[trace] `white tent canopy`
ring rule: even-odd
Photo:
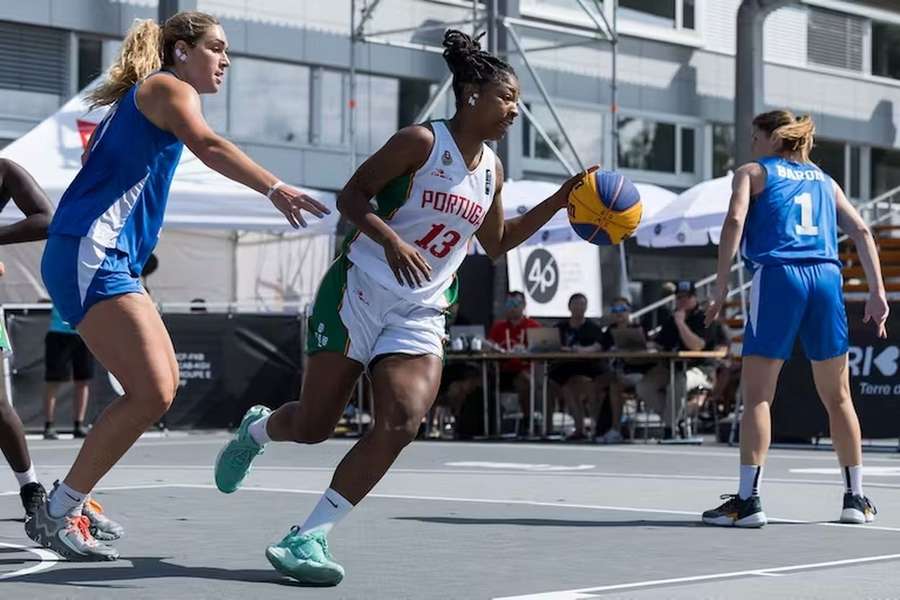
[[[704,246],[710,243],[718,245],[721,233],[721,228],[730,203],[733,174],[730,172],[725,176],[702,182],[683,192],[665,209],[661,211],[650,221],[638,230],[637,239],[639,245],[658,248],[688,246]]]
[[[332,214],[324,219],[308,218],[309,227],[295,232],[265,197],[212,171],[185,148],[171,188],[163,233],[157,252],[160,257],[160,269],[149,281],[155,299],[165,301],[186,301],[200,296],[209,301],[248,302],[308,301],[332,257],[334,234],[338,219],[333,193],[310,190],[306,192],[332,208]],[[80,168],[84,141],[93,127],[103,116],[104,110],[89,112],[83,94],[69,101],[57,112],[1,151],[0,156],[17,162],[33,175],[55,205]],[[0,301],[33,301],[46,294],[40,279],[39,264],[42,243],[4,247],[0,258],[7,264],[7,274],[0,282]],[[0,214],[0,224],[7,224],[23,216],[11,201]]]

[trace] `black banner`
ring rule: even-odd
[[[272,407],[297,399],[302,379],[302,351],[304,324],[301,315],[279,315],[192,313],[162,315],[172,338],[180,371],[181,382],[175,401],[166,418],[168,427],[218,428],[235,426],[249,406],[259,403]],[[43,426],[44,364],[44,339],[49,323],[49,313],[45,311],[6,311],[6,319],[14,350],[10,371],[13,402],[27,429],[38,429]],[[114,383],[98,361],[89,401],[87,422],[92,421],[118,394]],[[63,429],[71,422],[72,386],[66,383],[58,394],[56,424]]]
[[[900,372],[898,368],[900,353],[897,340],[900,333],[900,304],[893,304],[887,326],[889,335],[887,339],[877,339],[872,323],[863,324],[864,302],[848,302],[847,307],[850,338],[849,362],[851,395],[858,414],[863,438],[900,438]],[[828,416],[820,401],[813,382],[811,367],[798,341],[793,357],[785,363],[780,378],[772,411],[773,437],[776,441],[796,441],[829,436]]]

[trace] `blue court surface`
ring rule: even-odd
[[[141,440],[101,483],[97,495],[108,513],[127,527],[127,536],[118,542],[123,559],[115,563],[68,563],[35,546],[24,536],[15,481],[8,468],[0,476],[0,598],[120,598],[387,599],[445,598],[450,599],[584,600],[594,598],[900,598],[900,454],[867,452],[865,490],[880,510],[876,523],[866,526],[837,525],[843,486],[833,453],[819,450],[773,450],[762,486],[764,507],[772,522],[761,530],[722,529],[700,525],[698,513],[719,503],[719,494],[736,490],[737,450],[721,446],[685,447],[634,444],[621,446],[497,443],[416,442],[406,450],[392,471],[330,536],[333,554],[347,569],[347,578],[337,588],[304,588],[273,572],[263,554],[266,545],[277,540],[310,511],[352,440],[336,440],[314,447],[274,443],[260,459],[243,490],[227,497],[214,489],[211,464],[227,436],[223,433],[178,434]],[[31,442],[32,455],[45,485],[63,475],[78,449],[76,441],[40,442]]]

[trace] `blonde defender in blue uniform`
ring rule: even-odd
[[[212,131],[203,118],[199,94],[217,93],[229,64],[226,35],[215,17],[199,12],[181,12],[168,19],[162,27],[151,20],[137,22],[127,34],[120,55],[105,80],[90,96],[94,105],[110,105],[110,111],[93,133],[81,170],[62,197],[51,225],[42,263],[43,281],[64,320],[76,328],[96,358],[120,381],[126,393],[104,410],[88,435],[69,473],[25,526],[29,538],[73,560],[115,560],[117,550],[104,542],[121,536],[122,528],[101,514],[87,495],[146,429],[168,410],[180,381],[172,343],[164,325],[140,281],[142,269],[157,242],[164,215],[169,188],[184,145],[209,167],[267,197],[295,228],[305,224],[300,209],[321,217],[328,209],[257,165],[234,145]]]
[[[774,111],[758,115],[753,122],[752,152],[756,159],[735,171],[730,208],[724,224],[719,249],[717,289],[707,313],[707,322],[715,321],[726,299],[731,263],[740,243],[745,264],[754,273],[744,338],[741,382],[744,407],[740,433],[740,476],[738,493],[722,496],[727,502],[701,515],[704,523],[721,526],[762,527],[767,521],[759,496],[759,484],[770,440],[770,409],[782,365],[790,356],[798,336],[811,363],[816,389],[829,415],[831,437],[846,483],[840,522],[860,524],[874,521],[875,507],[863,493],[860,425],[850,395],[848,363],[848,330],[837,241],[838,225],[854,241],[871,291],[865,305],[864,322],[872,322],[879,337],[886,338],[885,323],[889,312],[878,256],[870,231],[838,185],[809,160],[815,128],[810,116],[798,117],[787,111]]]
[[[417,433],[422,419],[436,398],[442,369],[444,311],[456,301],[456,272],[474,235],[490,256],[497,257],[526,240],[567,203],[569,191],[582,175],[571,178],[555,193],[523,216],[504,222],[501,201],[503,167],[486,142],[501,138],[518,114],[519,83],[510,65],[480,49],[479,43],[460,31],[448,30],[444,39],[444,57],[453,75],[456,112],[453,119],[409,126],[399,131],[357,170],[338,197],[338,208],[358,228],[321,283],[310,318],[307,351],[310,355],[299,402],[288,403],[270,414],[264,406],[253,407],[246,414],[234,439],[219,453],[215,473],[216,484],[225,494],[238,490],[252,463],[269,441],[291,441],[310,445],[329,439],[359,376],[367,369],[373,384],[375,401],[374,424],[341,461],[326,492],[306,519],[298,522],[280,542],[269,546],[265,556],[278,571],[310,585],[337,585],[344,576],[344,568],[331,556],[325,536],[367,495]]]

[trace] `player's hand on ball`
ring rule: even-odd
[[[554,206],[558,209],[566,208],[569,196],[573,188],[583,179],[586,174],[599,170],[599,165],[593,165],[585,171],[582,171],[572,176],[563,183],[553,197],[554,201]]]
[[[411,288],[421,287],[423,282],[430,281],[431,267],[415,247],[397,237],[384,245],[386,259],[400,285],[407,285]]]
[[[886,299],[883,295],[871,294],[865,305],[863,322],[867,324],[870,320],[875,324],[878,338],[887,338],[885,323],[889,314],[889,308]]]
[[[272,193],[271,200],[273,204],[286,218],[294,229],[307,226],[300,210],[304,210],[320,218],[331,212],[326,206],[314,198],[303,193],[294,187],[284,184]]]

